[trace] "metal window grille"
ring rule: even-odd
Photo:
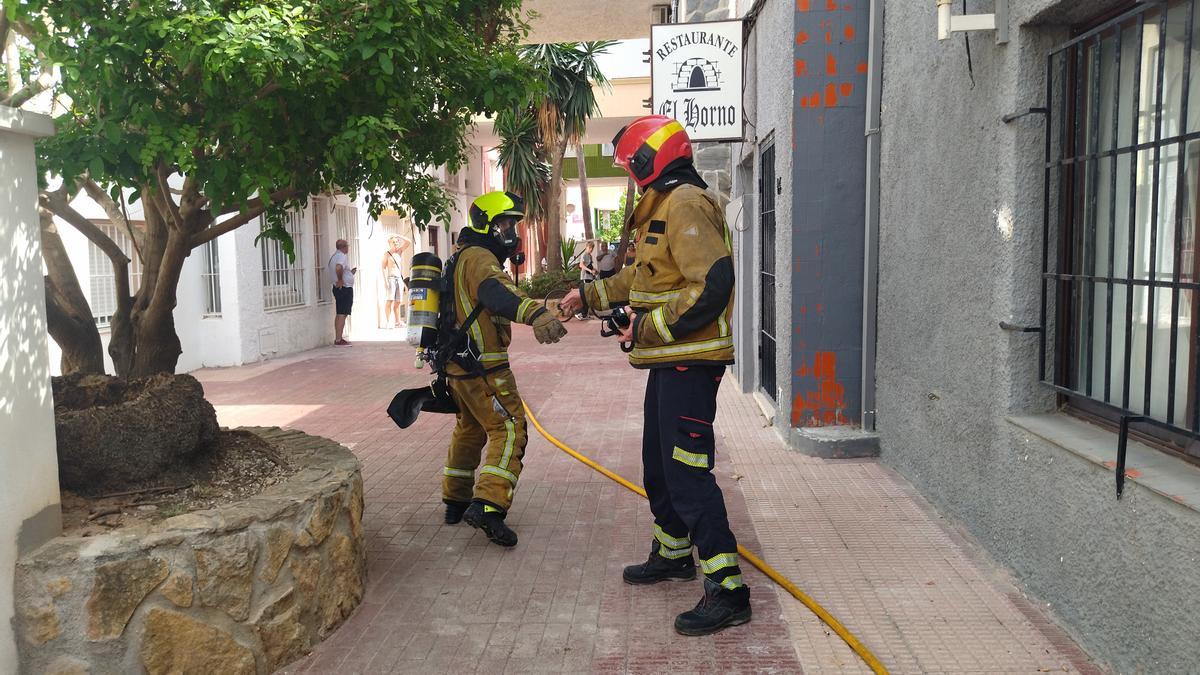
[[[351,204],[336,204],[333,209],[333,213],[337,231],[337,238],[346,240],[350,245],[349,260],[352,268],[361,268],[360,261],[360,247],[358,243],[358,208]]]
[[[761,224],[760,247],[760,292],[759,367],[761,387],[773,401],[777,396],[776,367],[777,342],[776,309],[776,271],[774,251],[776,243],[775,202],[774,186],[775,182],[775,145],[772,141],[762,152],[759,190],[761,197],[760,220]]]
[[[302,237],[302,212],[290,212],[285,217],[285,226],[292,238],[295,255],[294,262],[289,259],[279,242],[272,240],[263,240],[261,246],[264,310],[275,310],[305,305],[305,294]],[[265,219],[260,219],[263,229],[267,226]]]
[[[214,238],[205,244],[204,253],[204,267],[201,275],[205,296],[204,315],[210,317],[216,317],[222,314],[219,255],[218,242]]]
[[[1148,2],[1084,33],[1050,53],[1047,62],[1047,117],[1043,241],[1042,324],[1039,366],[1041,380],[1087,410],[1121,422],[1121,449],[1129,423],[1145,423],[1154,435],[1199,458],[1200,400],[1197,396],[1200,354],[1196,317],[1200,314],[1200,269],[1196,252],[1200,180],[1200,66],[1196,0]]]
[[[316,270],[317,288],[317,302],[323,304],[332,302],[332,282],[329,277],[326,261],[332,250],[331,242],[327,242],[329,230],[329,210],[327,198],[313,197],[310,204],[310,211],[312,215],[313,231],[313,244],[314,266]],[[326,244],[330,245],[330,251],[326,250]]]
[[[114,272],[110,259],[99,247],[89,241],[89,295],[88,299],[96,325],[102,328],[109,326],[117,307],[117,299]],[[131,293],[135,293],[140,286],[142,274],[142,264],[126,230],[110,223],[97,223],[98,227],[130,258],[129,271]]]
[[[428,233],[430,250],[435,255],[440,255],[439,250],[439,234],[440,230],[439,226],[433,225],[429,225],[426,229]]]

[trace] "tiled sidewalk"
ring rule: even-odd
[[[383,411],[393,392],[426,381],[411,365],[412,349],[400,343],[358,342],[351,348],[327,348],[255,366],[197,372],[224,425],[279,425],[333,438],[351,448],[364,462],[370,581],[364,603],[344,627],[288,672],[344,673],[707,672],[863,672],[862,663],[800,604],[746,565],[755,611],[755,621],[709,638],[680,638],[671,629],[672,616],[697,602],[700,583],[633,588],[620,581],[621,566],[644,559],[649,545],[649,513],[644,501],[552,447],[533,430],[510,523],[522,538],[518,548],[504,551],[467,526],[442,526],[439,481],[453,418],[425,413],[407,432],[394,427]],[[748,398],[725,386],[717,422],[719,458],[717,470],[740,542],[759,553],[833,612],[895,672],[1072,672],[1091,669],[1084,655],[996,569],[930,511],[905,482],[873,462],[830,462],[798,456],[781,445]],[[559,438],[635,482],[640,482],[641,399],[645,375],[625,366],[615,344],[595,336],[598,325],[572,323],[569,338],[558,345],[540,348],[520,327],[513,350],[517,384],[542,423]]]

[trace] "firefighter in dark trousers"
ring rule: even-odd
[[[567,332],[560,322],[538,303],[526,296],[503,270],[500,262],[515,257],[519,242],[515,227],[523,217],[524,203],[518,195],[494,191],[476,198],[470,209],[470,224],[461,231],[455,251],[447,266],[457,326],[462,327],[477,307],[481,308],[467,328],[471,353],[465,366],[461,359],[451,361],[446,368],[449,390],[459,410],[444,470],[443,497],[447,525],[463,521],[483,531],[493,543],[508,547],[517,545],[517,534],[504,523],[521,471],[527,439],[526,417],[513,373],[509,368],[507,348],[511,340],[511,321],[531,325],[539,343],[556,343]],[[482,452],[486,448],[483,467],[479,468]]]
[[[697,548],[706,594],[694,609],[677,616],[675,630],[686,635],[704,635],[751,620],[749,592],[742,579],[735,538],[730,529],[722,494],[712,473],[714,462],[714,424],[718,388],[727,365],[733,363],[733,341],[730,329],[734,284],[730,239],[723,212],[693,167],[691,144],[681,124],[666,116],[648,116],[631,123],[614,138],[616,162],[631,174],[643,192],[628,226],[636,230],[636,262],[612,277],[587,284],[567,295],[561,303],[563,312],[602,310],[625,306],[634,315],[632,323],[621,335],[621,341],[632,343],[630,362],[636,368],[649,369],[644,411],[643,453],[644,481],[654,519],[652,551],[646,563],[626,567],[622,576],[630,585],[695,579],[692,547]]]

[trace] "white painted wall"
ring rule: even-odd
[[[52,124],[47,117],[0,108],[0,186],[0,243],[0,268],[6,271],[0,278],[0,476],[5,481],[0,491],[0,673],[16,673],[17,655],[11,624],[13,613],[13,574],[19,553],[61,533],[60,499],[45,314],[45,301],[37,210],[37,189],[33,137],[52,134]]]
[[[332,216],[326,214],[327,229],[320,242],[321,251],[315,251],[313,206],[311,202],[302,217],[298,260],[304,268],[305,300],[304,305],[268,311],[264,305],[261,249],[254,242],[259,229],[254,222],[218,238],[222,311],[219,316],[205,316],[205,249],[196,249],[185,263],[178,289],[178,303],[173,315],[183,351],[176,372],[187,372],[204,367],[240,365],[307,350],[332,343],[334,310],[330,289],[325,289],[325,302],[317,299],[317,266],[324,265],[333,251],[336,238]],[[382,263],[389,235],[395,233],[414,240],[414,252],[433,250],[432,232],[417,230],[410,221],[391,214],[376,220],[369,217],[364,198],[357,199],[357,228],[349,243],[359,258],[359,272],[355,281],[355,303],[349,326],[351,340],[384,325]],[[444,259],[452,249],[452,238],[465,224],[470,203],[478,194],[493,187],[495,158],[489,161],[486,148],[471,147],[466,162],[457,174],[449,174],[443,167],[434,171],[448,188],[454,205],[448,222],[438,222],[437,249]],[[89,241],[70,225],[61,221],[59,230],[82,287],[91,302]],[[107,220],[102,208],[83,194],[72,205],[89,219]],[[58,375],[61,352],[51,340],[50,359],[52,372]],[[107,350],[109,335],[107,329],[101,331],[107,372],[114,372]],[[128,204],[128,217],[135,222],[143,218],[139,202]],[[346,195],[330,198],[339,205],[352,204]]]

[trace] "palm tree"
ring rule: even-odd
[[[568,144],[581,138],[585,130],[587,120],[599,110],[593,88],[593,82],[605,87],[608,83],[595,59],[612,45],[611,41],[592,42],[533,45],[523,48],[522,55],[541,75],[546,87],[544,95],[533,103],[544,156],[548,160],[551,174],[546,196],[545,214],[547,221],[545,249],[550,270],[561,266],[561,224],[562,164]],[[586,189],[586,180],[581,182],[581,188]]]
[[[588,120],[600,111],[595,94],[595,87],[610,88],[609,81],[600,68],[596,57],[606,52],[616,41],[580,42],[575,52],[575,76],[566,103],[562,108],[565,124],[565,132],[569,140],[575,144],[577,166],[586,239],[594,239],[586,166],[582,141],[585,133]]]
[[[496,117],[495,129],[502,142],[498,146],[500,162],[505,171],[505,184],[507,189],[523,197],[526,202],[526,218],[531,236],[527,238],[527,252],[534,272],[542,272],[540,262],[545,241],[537,236],[539,225],[546,221],[545,203],[543,197],[550,180],[550,168],[543,159],[542,143],[538,131],[536,115],[532,109],[517,109],[503,112]]]

